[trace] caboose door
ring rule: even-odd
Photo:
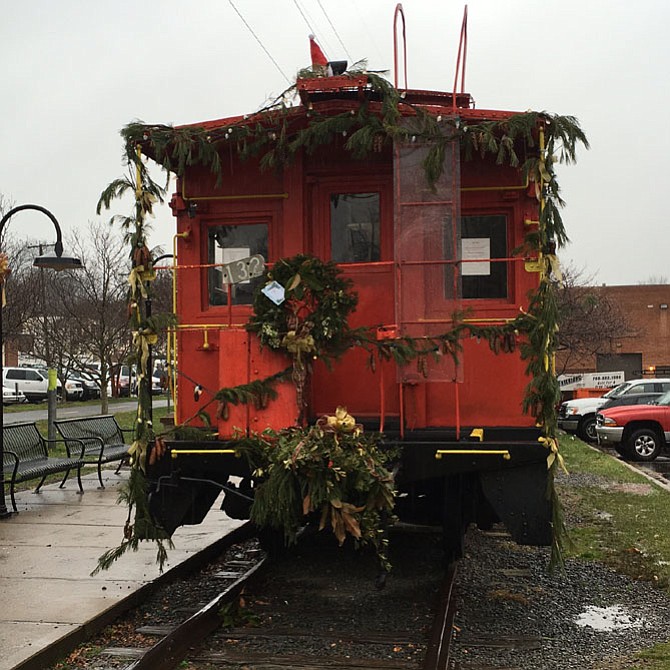
[[[315,256],[338,263],[344,275],[352,280],[359,299],[357,310],[349,321],[352,327],[371,327],[394,322],[393,206],[391,173],[376,171],[375,176],[332,176],[313,179],[309,195],[310,222],[308,247]],[[310,404],[313,416],[333,412],[338,405],[346,406],[351,413],[360,418],[377,417],[382,413],[397,415],[399,410],[398,397],[394,370],[386,364],[383,369],[373,370],[369,363],[369,355],[360,348],[354,348],[346,353],[330,372],[320,365],[315,366]]]

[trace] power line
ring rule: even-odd
[[[295,5],[302,17],[308,27],[310,34],[316,35],[316,32],[310,23],[302,9],[298,3],[297,0],[293,0],[293,1]]]
[[[369,43],[373,46],[379,57],[381,64],[384,60],[384,57],[375,39],[373,30],[371,31],[362,13],[361,12],[358,0],[350,0],[350,1],[358,15],[358,23],[361,28],[363,28],[363,32],[368,35]]]
[[[303,10],[297,0],[293,0],[294,3],[299,12],[306,24],[311,34],[316,36],[318,33],[314,28],[306,14],[306,10]],[[326,41],[320,37],[319,42],[325,53],[326,57],[330,60],[330,58],[328,55],[328,51],[332,52],[332,50]]]
[[[321,0],[317,0],[318,4],[322,11],[331,28],[335,34],[342,47],[350,62],[353,62],[353,60],[342,40],[339,34],[322,4]]]
[[[249,24],[240,12],[235,5],[232,0],[228,0],[229,3],[234,10],[252,35],[275,66],[285,79],[290,86],[292,83],[273,57],[269,52],[255,33]]]

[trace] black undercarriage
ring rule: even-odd
[[[395,514],[401,521],[442,526],[445,552],[450,560],[461,556],[465,530],[473,523],[485,529],[500,520],[518,544],[549,545],[552,537],[551,475],[547,468],[547,449],[538,441],[539,431],[531,429],[495,428],[486,430],[486,441],[477,436],[456,440],[453,431],[437,430],[415,431],[402,437],[390,431],[385,434],[384,444],[399,449],[400,457],[392,464],[397,492]],[[171,535],[179,525],[200,524],[223,490],[222,508],[231,518],[248,519],[257,482],[253,476],[253,467],[237,451],[235,441],[169,442],[164,456],[148,468],[149,492],[149,509],[155,523]]]

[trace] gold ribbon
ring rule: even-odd
[[[129,274],[128,281],[133,295],[137,295],[138,290],[145,300],[148,296],[145,283],[156,279],[156,274],[154,268],[146,268],[142,265],[139,265],[132,268]]]
[[[152,194],[145,191],[141,191],[143,192],[136,194],[136,201],[141,210],[143,214],[153,215],[153,205],[157,202],[157,198]]]
[[[9,265],[9,259],[6,253],[0,253],[0,282],[4,282],[11,272]]]
[[[537,440],[550,451],[549,455],[547,457],[547,467],[549,470],[556,461],[559,467],[568,475],[568,472],[563,458],[559,450],[558,440],[556,438],[548,437],[541,437]]]
[[[140,360],[142,377],[146,372],[148,359],[149,357],[149,347],[156,344],[158,340],[157,334],[152,329],[143,329],[138,331],[133,331],[133,346],[141,351],[141,356]]]
[[[555,278],[559,283],[563,280],[561,267],[560,262],[558,258],[555,254],[545,254],[544,256],[549,266],[549,274]]]
[[[140,468],[145,472],[147,451],[147,442],[145,441],[136,439],[132,444],[128,451],[132,464],[138,463]]]
[[[1,294],[1,306],[5,307],[6,305],[5,279],[11,274],[11,270],[9,267],[9,259],[6,253],[0,253],[0,284],[2,285]]]
[[[551,175],[547,169],[545,159],[540,159],[538,163],[538,169],[541,179],[545,182],[551,182]]]

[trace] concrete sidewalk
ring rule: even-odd
[[[108,570],[90,577],[102,553],[121,544],[128,507],[117,503],[118,489],[128,475],[123,470],[118,476],[111,469],[103,471],[106,489],[98,489],[96,473],[83,477],[84,495],[78,495],[76,481],[68,480],[67,489],[59,489],[57,484],[45,486],[39,495],[28,491],[17,494],[19,513],[0,521],[0,670],[44,668],[45,664],[43,649],[58,641],[64,649],[86,637],[88,622],[102,613],[113,619],[123,601],[142,598],[142,592],[160,575],[156,561],[156,548],[153,542],[144,542],[138,551],[125,554]],[[173,537],[175,548],[169,552],[164,572],[176,569],[199,551],[215,543],[243,522],[229,519],[215,504],[202,525],[178,528]]]

